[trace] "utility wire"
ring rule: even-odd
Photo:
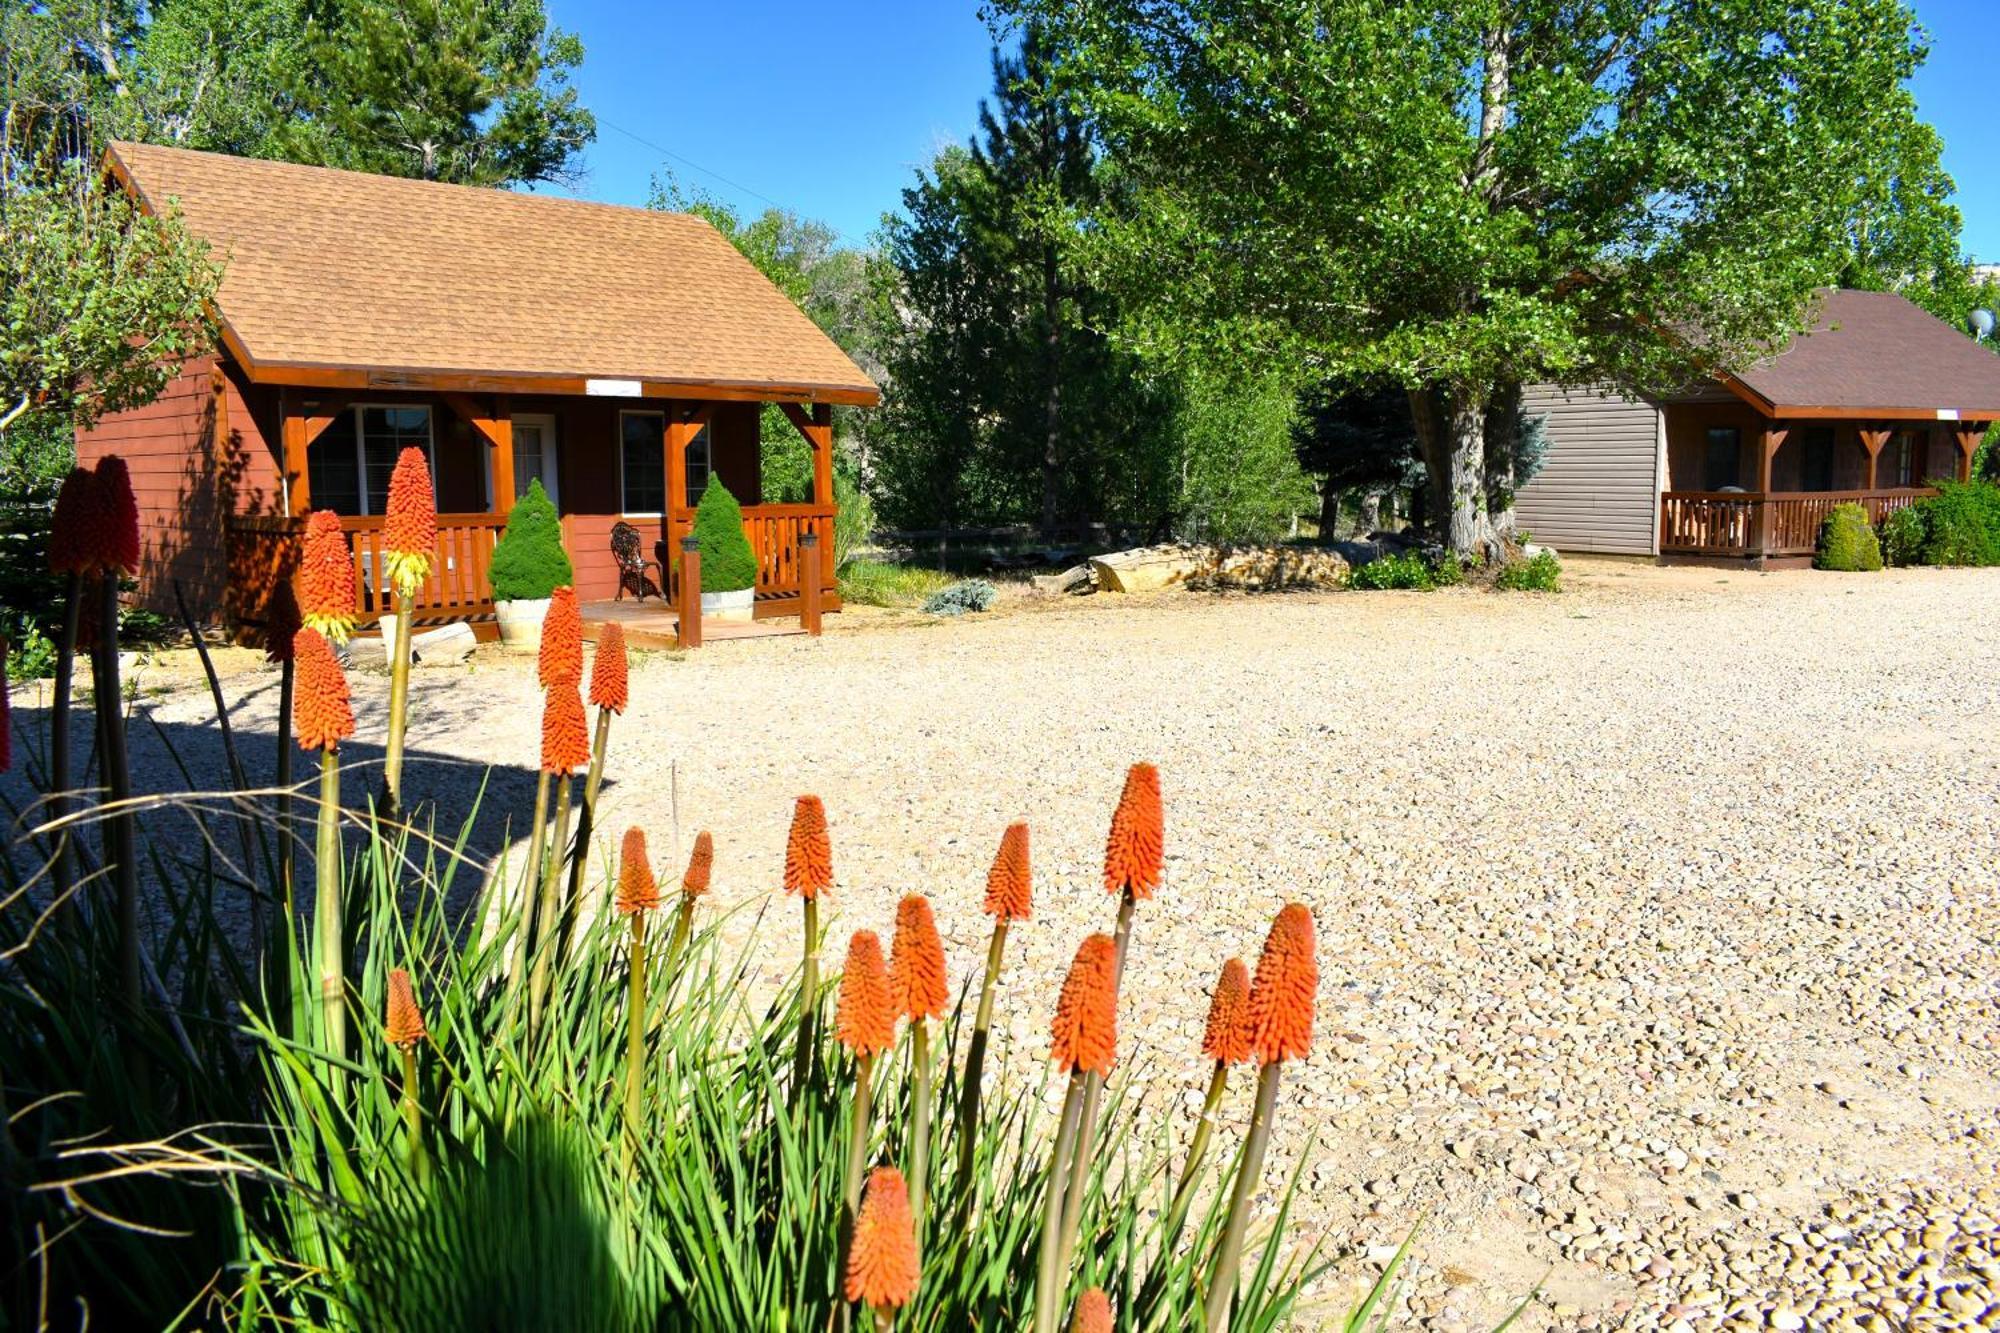
[[[804,218],[804,212],[743,184],[599,115],[598,123],[617,132],[633,141],[776,209]],[[833,231],[838,238],[856,248],[866,248],[864,243],[827,223],[820,223]]]

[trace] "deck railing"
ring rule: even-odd
[[[413,599],[413,624],[431,624],[490,616],[494,610],[488,579],[492,551],[506,520],[504,514],[460,513],[438,515],[438,541],[430,575]],[[229,521],[229,614],[236,623],[261,624],[265,606],[278,580],[292,576],[304,520],[280,516],[238,516]],[[392,607],[382,543],[383,517],[345,516],[341,520],[352,547],[361,628],[367,628]]]
[[[804,503],[743,506],[744,531],[758,565],[755,591],[759,599],[794,599],[800,594],[799,538],[809,531],[817,535],[820,555],[820,586],[824,591],[834,588],[834,506]],[[695,509],[685,508],[674,512],[670,550],[677,549],[679,539],[693,531]],[[667,591],[670,598],[678,595],[671,586]]]
[[[1862,504],[1871,523],[1936,493],[1928,486],[1872,490],[1772,493],[1671,491],[1661,494],[1660,552],[1664,553],[1733,556],[1796,556],[1813,554],[1825,516],[1838,504]]]

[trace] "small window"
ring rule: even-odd
[[[666,479],[664,473],[664,418],[660,414],[627,412],[620,415],[621,447],[621,512],[632,515],[660,515],[666,510]]]
[[[1711,427],[1706,431],[1703,471],[1703,490],[1716,491],[1739,486],[1740,432],[1737,427]]]
[[[385,510],[390,477],[402,448],[413,446],[424,450],[432,468],[434,490],[436,469],[431,436],[431,411],[426,405],[361,405],[338,412],[308,448],[308,478],[313,507],[351,516],[380,514]]]
[[[1806,430],[1801,441],[1801,490],[1823,492],[1833,490],[1835,433],[1832,427],[1813,427]]]
[[[709,429],[705,425],[686,446],[686,476],[687,502],[689,506],[698,505],[711,476],[711,455]]]
[[[1891,487],[1906,488],[1916,485],[1919,460],[1915,431],[1900,430],[1895,433],[1889,449],[1888,479]]]

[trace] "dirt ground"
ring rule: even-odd
[[[1125,765],[1146,758],[1161,765],[1168,821],[1167,887],[1140,914],[1121,1021],[1129,1067],[1199,1097],[1201,1017],[1222,959],[1254,955],[1276,907],[1295,898],[1315,911],[1323,965],[1315,1054],[1288,1075],[1273,1178],[1317,1139],[1292,1240],[1325,1239],[1344,1257],[1324,1286],[1329,1309],[1423,1219],[1409,1313],[1425,1328],[1489,1328],[1539,1283],[1543,1295],[1516,1328],[2000,1327],[2000,802],[2000,571],[1746,572],[1574,558],[1562,593],[1165,594],[1039,600],[1012,588],[997,611],[952,621],[858,608],[830,618],[826,636],[728,643],[635,660],[631,710],[614,728],[603,828],[644,823],[661,849],[713,828],[719,906],[757,905],[774,894],[792,797],[816,790],[829,807],[838,883],[832,932],[889,927],[902,892],[930,892],[956,969],[978,967],[987,930],[978,895],[1002,827],[1032,821],[1038,915],[1016,938],[1004,1003],[1007,1040],[1038,1053],[1062,970],[1082,933],[1110,923],[1098,859]],[[463,666],[416,672],[411,786],[453,813],[496,764],[475,850],[491,856],[532,791],[539,707],[531,665],[489,648]],[[219,775],[205,687],[170,653],[138,669],[140,708],[202,774]],[[235,726],[253,755],[269,755],[276,677],[254,653],[221,654]],[[380,737],[386,678],[355,673],[363,737]],[[774,981],[797,962],[788,931],[775,934],[765,972]],[[1234,1127],[1248,1118],[1247,1077],[1227,1104]],[[141,742],[166,782],[158,739]]]

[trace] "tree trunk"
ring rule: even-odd
[[[1434,535],[1456,556],[1491,559],[1500,549],[1486,503],[1485,468],[1486,394],[1462,383],[1410,391],[1413,415],[1429,481],[1430,523]]]
[[[1380,491],[1368,490],[1363,493],[1359,503],[1358,530],[1357,535],[1364,537],[1379,529],[1382,522],[1382,504],[1384,497]]]
[[[1337,539],[1343,493],[1330,477],[1322,483],[1320,495],[1321,503],[1318,524],[1320,541],[1325,542]]]
[[[1044,246],[1043,283],[1044,320],[1045,430],[1041,466],[1041,535],[1045,541],[1054,541],[1058,512],[1060,421],[1061,315],[1058,257],[1053,243]]]
[[[1514,501],[1517,482],[1515,463],[1517,446],[1521,431],[1521,387],[1517,384],[1504,384],[1494,391],[1485,414],[1486,469],[1485,488],[1487,507],[1497,541],[1510,544],[1516,540]]]

